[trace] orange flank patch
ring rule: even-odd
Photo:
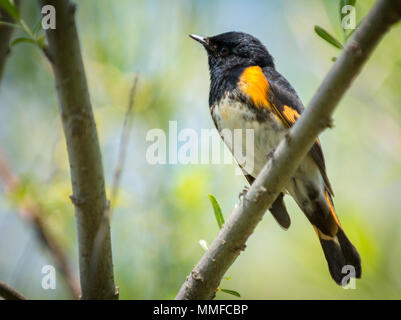
[[[271,109],[271,105],[268,99],[269,89],[269,84],[262,70],[259,66],[252,66],[245,69],[241,75],[239,81],[239,87],[242,93],[250,97],[255,105],[255,106],[264,108]]]
[[[288,121],[292,124],[296,123],[295,122],[299,117],[299,113],[294,109],[286,105],[284,105],[284,107],[283,114]]]
[[[324,194],[330,210],[330,212],[338,226],[341,228],[341,223],[339,221],[334,208],[329,194],[325,189]]]

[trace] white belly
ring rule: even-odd
[[[245,172],[256,178],[268,160],[268,156],[269,151],[276,147],[284,137],[288,129],[275,114],[271,112],[266,114],[262,121],[257,121],[256,114],[239,102],[226,98],[219,105],[215,105],[212,109],[212,116],[221,135],[225,143],[231,151],[239,165],[243,168]],[[318,168],[311,156],[307,155],[300,165],[292,178],[288,183],[283,191],[290,194],[307,215],[315,212],[317,203],[324,207],[326,202],[323,191],[325,188],[325,184]],[[253,133],[253,141],[246,140],[246,129],[250,129]],[[236,129],[241,129],[240,139],[236,138],[235,133]]]
[[[241,103],[226,97],[219,105],[215,105],[212,111],[212,115],[220,133],[225,143],[231,151],[239,165],[249,174],[256,177],[262,169],[268,159],[267,155],[271,149],[277,146],[285,134],[288,129],[274,113],[268,113],[262,121],[257,121],[256,114]]]

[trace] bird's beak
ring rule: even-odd
[[[207,48],[209,44],[208,39],[204,37],[192,34],[189,34],[189,37],[197,41],[203,45]]]

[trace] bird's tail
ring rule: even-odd
[[[351,275],[357,278],[361,278],[361,259],[356,249],[349,240],[342,229],[338,227],[338,232],[334,237],[325,235],[315,226],[314,226],[319,238],[325,257],[327,261],[330,273],[335,282],[340,285],[345,285],[349,280],[348,276],[346,283],[342,282],[350,271],[354,271]]]
[[[335,212],[331,198],[328,192],[324,191],[332,222],[331,226],[328,229],[326,224],[324,229],[316,224],[313,224],[315,230],[319,238],[325,257],[327,261],[330,273],[335,282],[340,285],[344,285],[349,281],[349,277],[345,278],[350,272],[352,277],[360,278],[362,273],[361,266],[361,260],[358,252],[347,237],[344,232]],[[347,279],[344,284],[343,279]]]

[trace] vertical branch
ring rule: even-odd
[[[118,299],[114,282],[110,233],[110,226],[104,214],[108,209],[108,202],[106,198],[104,178],[101,153],[87,85],[75,20],[76,5],[68,0],[39,0],[40,6],[49,5],[55,6],[56,12],[56,29],[46,29],[46,34],[49,45],[48,52],[55,78],[61,116],[66,140],[69,159],[73,194],[71,198],[75,208],[78,232],[80,276],[82,295],[82,299]],[[95,266],[90,266],[93,253],[96,235],[101,225],[105,226],[105,235],[100,246],[100,253]]]

